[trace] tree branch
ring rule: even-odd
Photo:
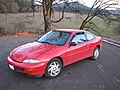
[[[64,17],[64,14],[66,7],[70,4],[65,2],[64,7],[62,12],[62,16],[59,20],[53,21],[51,20],[52,23],[57,23],[61,21]]]

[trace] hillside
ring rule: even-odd
[[[90,8],[82,4],[81,4],[77,1],[75,2],[66,3],[68,4],[70,4],[66,7],[65,12],[77,13],[75,12],[86,13],[88,12]],[[53,7],[55,11],[62,11],[65,5],[67,5],[65,3],[61,3],[59,4],[55,4]]]

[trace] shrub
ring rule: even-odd
[[[5,29],[2,27],[0,27],[0,36],[7,34],[5,33]]]
[[[120,25],[118,24],[115,28],[115,33],[116,31],[117,35],[120,35]]]

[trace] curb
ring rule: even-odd
[[[112,45],[116,46],[120,48],[120,42],[119,42],[115,40],[110,39],[102,37],[102,41]]]

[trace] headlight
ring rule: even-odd
[[[39,60],[31,59],[27,59],[23,61],[23,63],[27,63],[31,64],[40,63],[42,61]]]

